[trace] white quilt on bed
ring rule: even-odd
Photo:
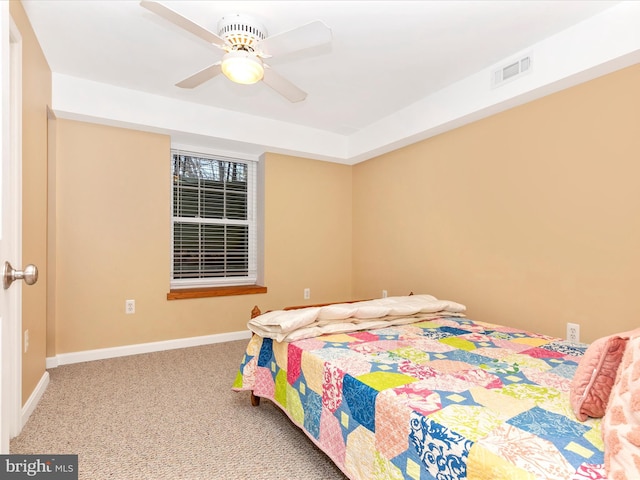
[[[411,323],[425,319],[447,316],[464,316],[465,306],[448,300],[440,300],[430,295],[411,295],[407,296],[390,297],[353,303],[334,304],[320,307],[309,307],[292,310],[274,310],[258,316],[248,322],[248,329],[265,338],[288,342],[330,333],[340,333],[379,328],[387,326]]]

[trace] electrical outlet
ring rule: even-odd
[[[135,300],[131,299],[125,301],[125,313],[128,314],[134,314],[135,312]]]
[[[579,343],[580,341],[580,326],[579,324],[571,323],[567,323],[567,340],[570,342],[575,343]]]
[[[24,331],[24,353],[26,354],[28,350],[29,346],[29,331],[28,329]]]
[[[387,290],[382,290],[382,298],[386,298],[388,295],[388,294]]]
[[[303,293],[304,299],[310,299],[310,288],[305,288],[304,291],[304,295]]]

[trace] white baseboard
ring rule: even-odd
[[[251,331],[243,331],[171,340],[99,349],[59,354],[53,357],[46,357],[46,369],[54,368],[63,365],[139,354],[190,347],[247,339],[251,338]]]
[[[20,431],[23,428],[30,416],[32,414],[43,395],[49,383],[50,378],[49,374],[46,370],[27,401],[25,403],[22,408],[21,413],[21,422]]]

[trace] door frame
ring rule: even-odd
[[[22,268],[22,83],[22,38],[17,26],[10,15],[9,2],[0,2],[0,49],[2,58],[0,68],[0,85],[2,89],[2,97],[0,101],[1,125],[0,151],[2,163],[2,221],[0,259],[0,267],[6,259],[18,268]],[[9,453],[9,440],[20,433],[22,426],[21,414],[22,392],[22,307],[21,302],[22,282],[15,282],[14,287],[2,292],[0,341],[2,378],[0,385],[0,453],[4,454]]]

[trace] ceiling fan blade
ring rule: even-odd
[[[155,1],[147,0],[141,0],[140,5],[145,8],[189,32],[214,45],[221,47],[226,43],[221,37],[190,20],[171,9]]]
[[[293,103],[299,102],[305,99],[307,95],[307,93],[300,89],[291,82],[287,80],[265,64],[263,82]]]
[[[322,22],[318,20],[284,32],[268,37],[260,42],[258,48],[268,56],[279,56],[305,49],[325,44],[331,42],[332,36],[332,30]]]
[[[187,78],[176,84],[176,86],[183,88],[192,88],[196,87],[220,74],[222,72],[221,67],[221,61],[206,68]]]

